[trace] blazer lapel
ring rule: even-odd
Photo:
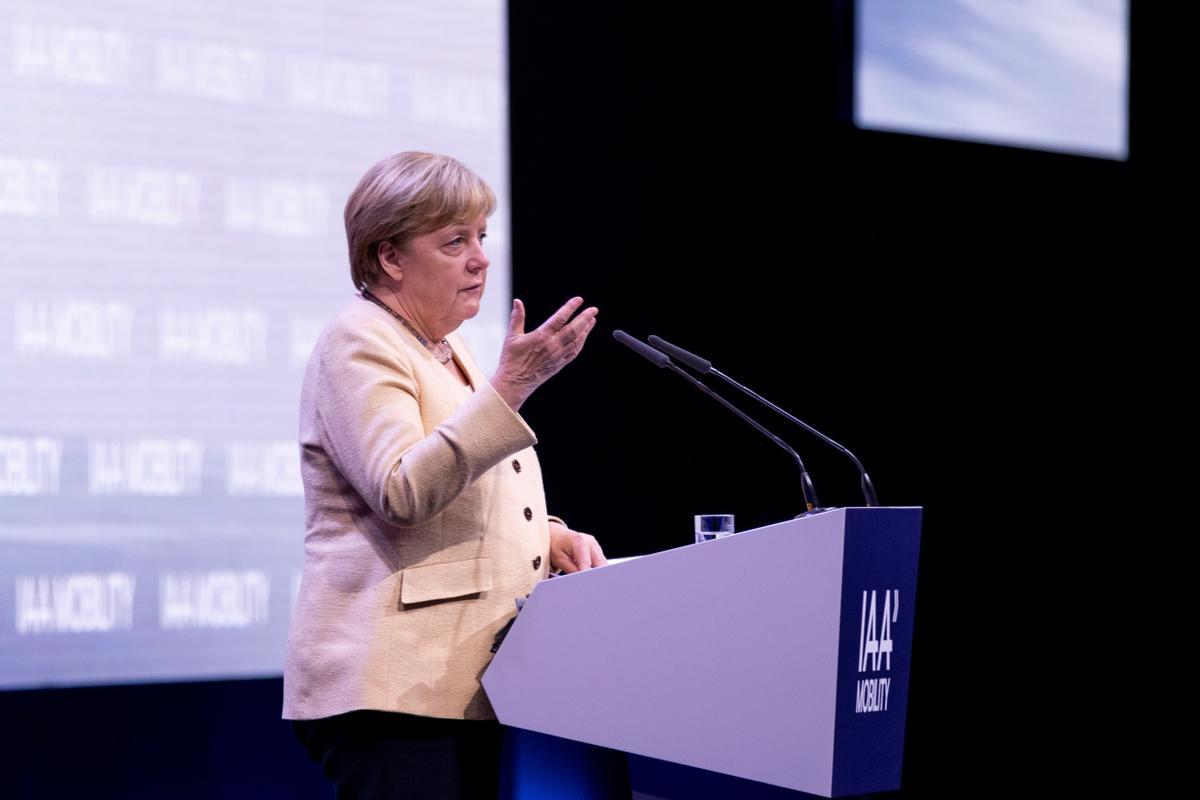
[[[461,338],[457,333],[451,333],[447,338],[451,345],[454,358],[459,367],[467,377],[473,391],[477,391],[481,381],[487,380],[479,370]]]

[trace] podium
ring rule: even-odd
[[[920,507],[836,509],[544,581],[535,587],[481,681],[500,721],[506,725],[828,797],[899,789],[909,677],[921,516]]]

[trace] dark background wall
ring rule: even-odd
[[[854,130],[847,122],[851,4],[829,0],[777,6],[747,3],[705,10],[695,5],[514,3],[510,12],[514,289],[539,321],[575,293],[601,308],[600,323],[581,358],[536,394],[523,411],[539,435],[549,506],[577,529],[595,533],[614,557],[657,550],[689,542],[693,513],[736,513],[740,530],[780,520],[801,510],[795,471],[789,457],[678,380],[613,343],[611,330],[660,335],[694,350],[856,450],[872,472],[883,503],[926,507],[903,795],[915,797],[1007,779],[1019,787],[1045,766],[1065,786],[1081,777],[1062,761],[1064,740],[1102,720],[1112,687],[1078,660],[1097,616],[1079,598],[1096,586],[1123,604],[1131,577],[1150,567],[1135,551],[1116,553],[1121,575],[1093,547],[1102,521],[1145,490],[1120,414],[1154,428],[1166,406],[1146,397],[1174,356],[1169,240],[1176,223],[1162,192],[1174,170],[1167,120],[1155,116],[1160,65],[1151,7],[1134,3],[1131,160],[1123,163]],[[54,798],[86,790],[91,797],[317,797],[327,793],[278,717],[279,680],[0,693],[4,733],[0,796]],[[824,504],[858,503],[855,473],[841,458],[781,425],[803,452]],[[1132,638],[1108,631],[1109,656],[1136,651]]]

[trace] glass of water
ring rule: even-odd
[[[705,515],[695,515],[695,542],[709,541],[731,535],[735,532],[734,523],[734,514],[707,514]]]

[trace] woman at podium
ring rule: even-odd
[[[455,329],[479,312],[490,264],[483,245],[496,197],[483,180],[453,158],[409,151],[388,157],[366,171],[344,208],[351,276],[358,293],[325,328],[310,355],[301,390],[299,431],[306,512],[303,574],[291,621],[285,669],[283,714],[342,797],[384,796],[453,798],[495,796],[501,729],[479,682],[498,634],[515,612],[515,599],[528,595],[551,568],[571,572],[606,563],[600,545],[547,513],[534,434],[518,413],[529,395],[578,355],[596,323],[597,309],[574,297],[535,330],[525,332],[525,306],[515,300],[498,367],[490,378],[482,374]]]

